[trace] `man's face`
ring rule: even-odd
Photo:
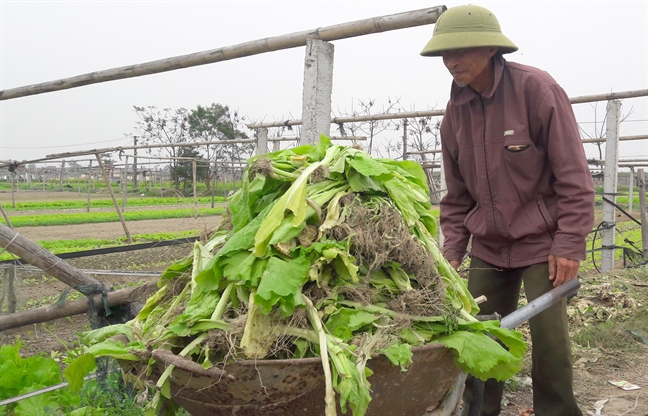
[[[483,92],[486,88],[490,86],[490,61],[492,57],[497,52],[497,48],[487,47],[472,48],[453,50],[442,52],[443,62],[453,77],[456,84],[462,87],[470,85],[479,92]]]

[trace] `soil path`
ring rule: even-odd
[[[126,236],[121,222],[112,222],[110,223],[83,224],[56,226],[17,227],[15,230],[28,239],[35,242],[45,240],[67,240],[88,238],[107,239],[114,239]],[[211,216],[207,217],[153,220],[129,221],[125,223],[131,235],[193,230],[203,231],[210,230],[219,225],[223,218],[219,216]]]

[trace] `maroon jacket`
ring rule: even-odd
[[[453,82],[450,98],[441,127],[442,152],[448,194],[441,201],[441,227],[445,237],[444,256],[449,260],[461,260],[466,250],[469,239],[473,235],[471,252],[474,256],[499,267],[509,268],[526,266],[547,261],[549,254],[575,260],[583,260],[585,256],[585,239],[593,225],[594,187],[571,104],[565,92],[549,74],[536,68],[506,61],[500,56],[496,56],[494,86],[480,95],[468,87],[460,88]]]

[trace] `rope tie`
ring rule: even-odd
[[[72,289],[76,290],[87,296],[92,307],[93,303],[93,297],[96,295],[101,295],[105,313],[105,317],[111,315],[111,312],[108,303],[107,294],[110,292],[102,282],[100,285],[93,284],[87,285],[79,285],[70,287],[65,290],[57,302],[57,306],[61,307],[65,302],[67,296]]]
[[[17,237],[18,237],[19,233],[15,233],[15,235],[13,237],[4,248],[0,251],[0,255],[4,253],[7,249],[14,241]]]

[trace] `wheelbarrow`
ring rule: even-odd
[[[176,402],[193,416],[287,416],[308,415],[323,416],[325,412],[325,381],[320,358],[273,360],[244,360],[229,364],[222,368],[203,369],[199,364],[165,350],[155,350],[152,355],[156,361],[148,380],[156,382],[169,364],[175,366],[169,379],[171,394]],[[413,362],[407,370],[403,371],[381,355],[374,356],[368,363],[374,373],[370,378],[372,399],[367,410],[366,416],[417,416],[424,415],[447,416],[455,411],[461,396],[466,376],[455,366],[453,354],[441,344],[429,344],[413,348]],[[512,329],[577,290],[581,283],[576,278],[544,295],[502,319],[502,326]],[[338,414],[342,414],[338,403]]]

